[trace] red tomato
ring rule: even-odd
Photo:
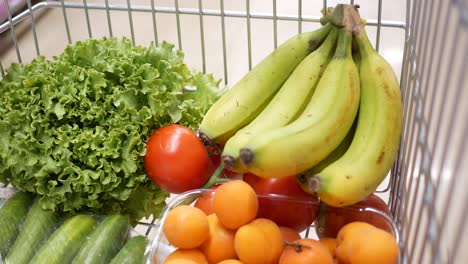
[[[263,178],[248,173],[244,175],[244,180],[251,185],[259,196],[259,207],[257,217],[266,218],[270,219],[280,226],[289,227],[300,233],[310,226],[316,218],[318,211],[318,198],[303,191],[296,181],[295,176],[280,178],[273,178],[269,179]],[[289,197],[289,199],[260,196],[266,194],[272,194],[283,195]]]
[[[214,192],[220,185],[214,185],[209,189],[213,191],[204,192],[196,201],[194,205],[196,207],[200,209],[207,215],[214,213],[213,205],[212,204],[212,200]]]
[[[174,193],[179,193],[200,187],[210,178],[209,169],[209,158],[208,153],[203,144],[193,131],[186,127],[175,124],[171,124],[160,128],[153,133],[146,144],[146,154],[144,158],[144,166],[147,174],[156,185],[167,192]]]
[[[378,210],[392,219],[392,214],[384,201],[376,195],[372,194],[360,202],[353,205],[339,208],[329,206],[322,204],[317,218],[315,221],[315,226],[316,232],[319,238],[330,237],[335,239],[339,231],[346,224],[357,221],[366,222],[380,228],[392,233],[392,229],[391,224],[378,214],[370,212],[360,211],[360,209],[371,208]]]

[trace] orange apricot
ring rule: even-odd
[[[208,264],[208,263],[205,257],[202,252],[196,249],[178,249],[173,252],[165,259],[164,264]]]
[[[235,259],[227,259],[229,260],[224,260],[218,263],[219,264],[244,264],[240,261]]]
[[[271,220],[262,218],[258,218],[248,224],[244,225],[238,229],[235,235],[235,250],[240,261],[241,261],[245,264],[277,264],[282,251],[284,244],[281,232],[278,226]]]
[[[334,260],[327,247],[321,243],[317,240],[312,239],[308,238],[304,238],[287,244],[282,253],[279,260],[279,264],[308,264],[312,263],[317,264],[334,264]]]
[[[333,238],[320,238],[319,241],[320,242],[327,247],[332,256],[335,257],[336,255],[336,248],[338,244],[338,243],[337,239]]]
[[[257,196],[253,188],[245,182],[241,180],[232,180],[218,187],[214,194],[212,203],[214,211],[222,225],[230,229],[237,229],[255,219],[258,209],[258,201]]]
[[[339,232],[337,238],[338,244],[336,250],[337,257],[342,264],[373,264],[377,263],[382,264],[393,264],[397,263],[399,254],[399,246],[394,236],[389,233],[370,224],[363,222],[352,222],[342,227]]]
[[[186,205],[181,205],[173,209],[168,213],[163,226],[163,230],[166,237],[169,242],[176,247],[186,249],[195,248],[201,245],[209,236],[209,228],[208,219],[204,212],[197,208]]]
[[[201,252],[203,252],[207,259],[210,264],[215,264],[221,261],[228,259],[236,258],[236,255],[234,247],[234,243],[235,231],[225,228],[219,221],[218,217],[214,214],[210,214],[208,217],[209,229],[209,235],[208,239],[204,241],[200,247]]]

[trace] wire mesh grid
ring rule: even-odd
[[[446,1],[402,0],[400,5],[390,1],[351,1],[346,3],[360,4],[376,49],[391,62],[400,79],[405,117],[401,145],[398,158],[387,180],[378,188],[378,193],[387,199],[401,238],[401,263],[466,263],[468,257],[462,246],[468,242],[466,229],[468,193],[463,188],[468,185],[468,178],[461,173],[468,169],[466,154],[468,146],[468,108],[461,99],[468,98],[466,63],[468,56],[468,2],[463,0]],[[264,1],[268,8],[254,0],[236,1],[221,0],[217,1],[194,0],[190,1],[129,1],[54,1],[34,2],[27,0],[23,12],[13,13],[7,0],[0,0],[5,2],[7,9],[7,21],[0,25],[0,72],[2,76],[11,63],[28,61],[39,55],[54,56],[67,45],[81,39],[105,36],[126,36],[136,45],[153,41],[157,44],[164,40],[171,41],[186,53],[187,59],[196,68],[205,72],[213,72],[222,78],[227,86],[232,84],[255,65],[260,59],[290,35],[319,27],[320,9],[335,5],[339,1]],[[60,23],[44,29],[41,17],[48,12],[54,12]],[[141,226],[146,228],[146,235],[150,236],[158,220],[141,221]],[[396,7],[401,17],[388,19],[384,18],[383,11]],[[395,43],[401,54],[387,47],[390,42]],[[58,49],[50,49],[49,44],[62,41]],[[269,42],[272,46],[258,47],[257,42]],[[243,61],[234,57],[245,53]],[[269,35],[260,34],[267,29]],[[191,52],[199,55],[190,58]],[[233,48],[242,52],[232,53]],[[97,23],[96,16],[102,18]]]

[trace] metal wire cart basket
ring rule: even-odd
[[[367,19],[369,35],[374,41],[374,46],[392,65],[399,78],[403,98],[404,122],[401,144],[398,157],[389,176],[377,192],[387,200],[397,226],[401,243],[401,263],[467,263],[468,225],[468,193],[465,189],[468,184],[468,107],[466,101],[468,97],[468,0],[402,0],[356,1],[350,0],[351,4],[360,4],[360,14]],[[193,0],[125,1],[121,0],[45,1],[24,1],[22,9],[14,8],[10,0],[0,0],[8,9],[0,25],[0,71],[2,76],[11,63],[30,61],[39,55],[50,57],[60,53],[66,45],[80,40],[105,36],[126,36],[135,44],[147,45],[152,41],[159,44],[164,40],[174,43],[183,51],[190,66],[205,72],[210,72],[223,79],[225,85],[231,85],[290,35],[319,27],[320,9],[346,1],[324,1],[249,0],[243,1],[215,0],[211,1]],[[147,235],[152,236],[151,225],[142,222],[140,228],[147,228]]]

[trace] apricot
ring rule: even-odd
[[[229,260],[225,260],[218,263],[219,264],[244,264],[240,261],[235,259],[227,259]]]
[[[377,263],[382,264],[393,264],[397,263],[399,254],[399,248],[398,243],[393,235],[381,229],[377,228],[370,224],[363,222],[352,222],[342,227],[339,232],[337,237],[338,243],[336,250],[337,257],[342,264],[373,264]]]
[[[234,241],[235,231],[225,228],[219,221],[218,217],[214,214],[210,214],[208,217],[209,229],[209,235],[208,239],[204,241],[200,247],[201,252],[205,255],[207,259],[210,264],[215,264],[223,260],[236,258],[236,255],[234,247]]]
[[[164,262],[164,264],[208,264],[207,260],[206,259],[202,252],[196,249],[177,249],[168,256]]]
[[[209,236],[209,228],[208,219],[204,212],[197,208],[186,205],[181,205],[169,211],[163,225],[163,230],[166,237],[169,242],[176,247],[186,249],[195,248],[201,245]]]
[[[245,264],[277,264],[282,251],[284,243],[280,229],[274,222],[268,219],[259,218],[239,228],[236,233],[234,243],[236,253],[240,261]]]
[[[287,244],[282,253],[279,260],[279,264],[308,264],[312,263],[317,264],[334,264],[334,260],[327,247],[321,243],[317,240],[312,239],[308,238],[304,238]]]
[[[241,180],[232,180],[218,187],[213,196],[213,207],[214,211],[222,225],[230,229],[237,229],[253,220],[256,217],[258,208],[258,201],[257,196],[253,188],[245,182]]]

